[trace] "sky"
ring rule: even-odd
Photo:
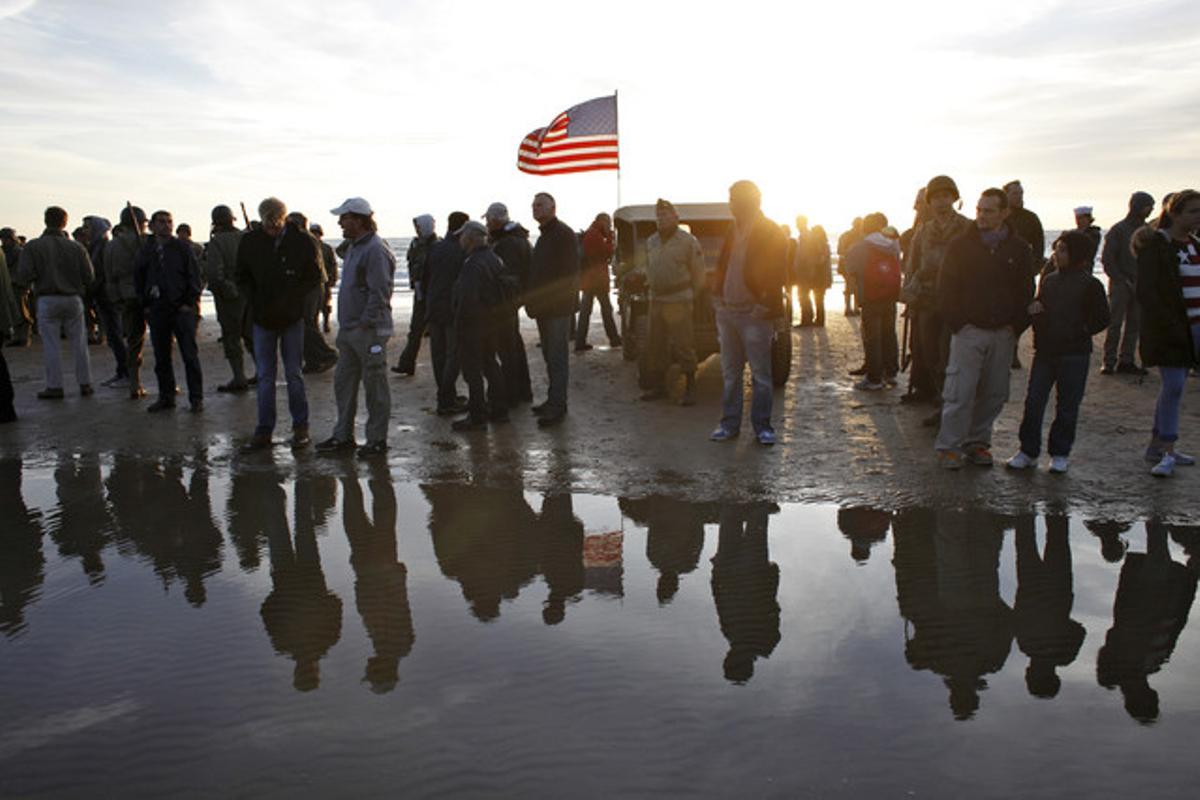
[[[492,200],[506,202],[513,217],[532,227],[529,201],[537,190],[556,195],[560,217],[578,229],[617,204],[722,201],[732,181],[749,177],[763,189],[765,212],[782,223],[801,213],[837,232],[856,215],[881,209],[901,228],[910,224],[914,191],[938,173],[956,178],[969,216],[980,190],[1018,177],[1026,187],[1026,202],[1050,229],[1071,226],[1074,206],[1091,205],[1104,228],[1123,216],[1132,190],[1155,194],[1200,184],[1200,4],[1192,0],[979,3],[937,0],[782,3],[649,0],[598,3],[368,2],[161,0],[157,4],[64,0],[0,0],[0,165],[0,223],[36,236],[46,205],[62,205],[76,222],[86,213],[115,218],[127,199],[147,210],[166,208],[204,240],[212,205],[245,202],[252,216],[260,199],[273,194],[337,235],[332,208],[351,195],[368,198],[385,235],[408,236],[414,215],[432,212],[441,231],[451,210],[479,216]],[[615,172],[543,177],[516,171],[520,139],[572,105],[618,91],[622,170]]]

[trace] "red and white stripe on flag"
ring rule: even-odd
[[[593,99],[570,108],[556,117],[547,127],[537,129],[526,136],[519,147],[517,168],[527,173],[545,175],[619,169],[616,95]]]

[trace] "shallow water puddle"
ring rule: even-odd
[[[269,464],[234,470],[196,455],[167,460],[108,454],[66,456],[47,464],[0,459],[0,626],[0,795],[378,794],[637,795],[957,794],[1180,794],[1200,724],[1200,641],[1189,617],[1200,569],[1200,527],[968,511],[691,502],[664,497],[623,498],[449,483],[413,484],[379,467],[335,463],[327,474],[295,474]]]

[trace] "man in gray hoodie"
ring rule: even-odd
[[[422,214],[413,219],[415,236],[410,242],[406,255],[409,283],[413,293],[413,302],[406,345],[392,371],[399,374],[410,376],[415,375],[415,364],[427,324],[426,309],[427,286],[426,281],[426,261],[430,250],[437,241],[434,216],[428,214]]]
[[[1140,329],[1140,312],[1134,289],[1137,267],[1137,260],[1131,248],[1131,240],[1134,232],[1144,225],[1155,204],[1154,198],[1150,194],[1139,191],[1130,196],[1128,215],[1111,227],[1105,238],[1101,258],[1103,269],[1109,280],[1110,323],[1105,340],[1102,374],[1111,375],[1115,372],[1140,375],[1146,374],[1146,370],[1134,363]]]
[[[354,428],[359,382],[363,386],[367,408],[366,443],[356,451],[360,458],[383,456],[387,451],[387,435],[391,406],[387,377],[387,341],[393,332],[391,303],[396,258],[378,233],[372,210],[367,200],[355,196],[330,212],[337,216],[345,239],[351,243],[344,257],[338,300],[338,359],[334,376],[337,418],[332,437],[316,446],[317,451],[328,454],[347,453],[355,448]]]

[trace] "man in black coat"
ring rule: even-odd
[[[253,339],[258,379],[257,384],[258,420],[254,435],[242,449],[252,451],[269,447],[276,420],[275,388],[278,360],[282,356],[293,428],[292,447],[306,447],[311,441],[309,433],[309,411],[301,365],[303,352],[306,300],[321,283],[322,267],[317,242],[306,230],[286,224],[287,208],[278,198],[268,198],[258,205],[261,225],[245,233],[239,243],[236,262],[236,277],[239,293],[249,298],[253,323]]]
[[[469,415],[454,422],[452,429],[462,431],[484,428],[489,420],[499,423],[508,421],[508,400],[499,364],[496,357],[496,331],[502,298],[499,283],[505,265],[487,245],[487,230],[480,222],[470,221],[461,228],[459,240],[466,257],[454,289],[454,325],[460,366],[469,391]],[[484,388],[485,377],[487,382],[486,399]]]
[[[522,299],[519,295],[514,301],[506,303],[496,333],[498,355],[510,406],[532,401],[531,382],[525,344],[520,332],[519,311]],[[527,286],[532,257],[532,248],[529,241],[529,233],[521,224],[510,220],[508,210],[503,203],[495,202],[488,207],[485,218],[493,251],[503,261],[507,278],[521,291]]]
[[[1009,210],[1007,194],[998,188],[985,189],[976,206],[976,225],[950,243],[938,281],[937,310],[952,334],[944,388],[940,430],[935,445],[941,466],[950,469],[961,469],[964,458],[977,466],[990,466],[993,462],[990,447],[994,423],[1009,396],[1010,365],[1018,335],[1028,326],[1028,308],[1033,296],[1033,254],[1029,246],[1006,223]]]
[[[147,408],[150,413],[175,408],[176,381],[173,367],[172,336],[178,344],[185,369],[191,410],[196,413],[203,409],[202,375],[196,342],[197,312],[201,289],[199,265],[194,251],[188,243],[174,236],[174,224],[170,211],[158,210],[151,217],[152,239],[138,252],[134,274],[136,290],[149,325],[159,391],[158,400]]]
[[[449,215],[446,236],[431,247],[426,264],[427,293],[425,310],[429,334],[432,365],[437,385],[437,414],[452,415],[467,409],[458,398],[456,386],[460,370],[454,332],[453,293],[465,256],[458,240],[459,231],[469,218],[464,212],[454,212]]]
[[[535,195],[532,205],[533,216],[540,226],[540,235],[533,251],[529,280],[525,293],[526,312],[537,324],[549,380],[547,400],[533,408],[540,427],[550,427],[561,423],[567,412],[567,392],[569,373],[569,343],[571,323],[578,299],[580,259],[579,245],[575,232],[556,217],[556,202],[552,196],[545,192]]]

